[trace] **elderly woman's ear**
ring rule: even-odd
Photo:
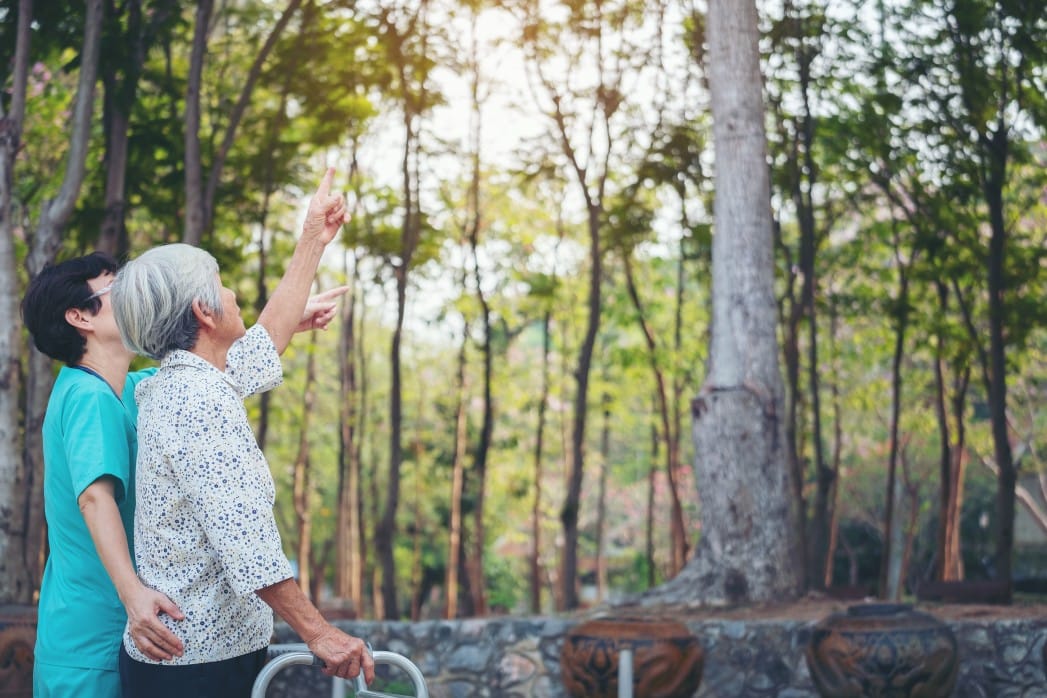
[[[194,316],[200,325],[214,329],[216,325],[214,316],[214,312],[201,303],[199,299],[192,300],[192,309]]]

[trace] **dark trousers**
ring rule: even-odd
[[[123,698],[250,698],[253,682],[267,660],[267,648],[241,656],[219,661],[187,665],[164,665],[135,661],[121,648],[119,663],[122,694]]]

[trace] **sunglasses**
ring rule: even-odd
[[[86,300],[89,301],[99,298],[104,295],[110,292],[112,288],[112,283],[111,283],[90,294]]]

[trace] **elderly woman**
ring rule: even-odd
[[[272,510],[275,492],[267,462],[257,445],[245,412],[241,387],[224,372],[230,347],[244,335],[257,335],[252,365],[270,369],[274,383],[282,379],[279,357],[299,322],[322,253],[346,218],[344,199],[329,193],[333,172],[329,169],[309,206],[301,236],[285,274],[255,326],[246,331],[234,293],[221,285],[216,261],[201,249],[179,244],[158,247],[129,262],[119,273],[111,294],[116,323],[126,345],[138,353],[162,360],[157,374],[137,389],[138,415],[137,507],[135,519],[136,558],[140,578],[150,587],[166,594],[182,611],[186,619],[162,618],[183,644],[183,655],[159,663],[141,651],[130,632],[125,635],[119,670],[125,698],[177,696],[249,696],[253,681],[265,660],[275,609],[326,665],[326,674],[350,679],[363,671],[367,681],[373,680],[373,662],[363,642],[328,624],[296,584],[283,551]]]

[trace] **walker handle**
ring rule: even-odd
[[[257,676],[252,689],[251,698],[264,698],[269,684],[275,674],[288,666],[297,665],[325,666],[320,658],[305,649],[298,651],[292,651],[277,655],[264,666]],[[375,664],[384,663],[398,667],[408,675],[414,685],[417,698],[430,698],[424,678],[417,666],[406,657],[397,653],[386,651],[374,651],[372,654]],[[354,679],[350,679],[354,684],[355,695],[359,698],[411,698],[396,694],[382,693],[369,690],[362,672]]]

